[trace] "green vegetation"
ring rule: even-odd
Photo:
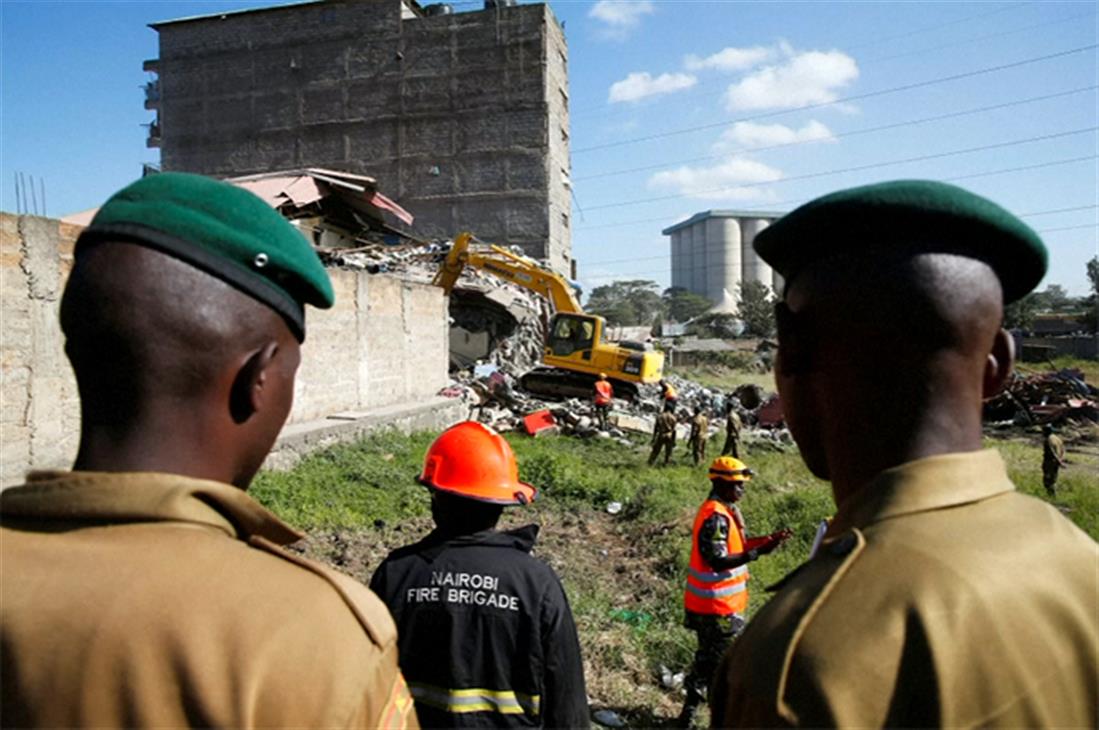
[[[773,372],[753,372],[740,368],[731,368],[727,366],[718,364],[712,365],[707,365],[667,368],[665,373],[689,379],[706,387],[730,391],[743,384],[755,384],[767,391],[774,392],[776,387]],[[738,355],[735,351],[727,354]]]
[[[693,467],[679,443],[672,467],[647,467],[647,438],[630,447],[608,440],[557,437],[530,438],[514,434],[508,436],[520,461],[522,478],[541,488],[540,498],[532,506],[505,511],[505,526],[537,522],[543,527],[536,553],[555,567],[565,584],[581,634],[590,693],[599,705],[619,708],[634,725],[649,726],[676,713],[682,696],[659,686],[659,667],[684,672],[694,651],[693,635],[682,627],[682,593],[694,513],[709,491],[704,465]],[[307,553],[340,565],[365,581],[384,552],[417,539],[429,529],[428,492],[413,481],[433,433],[405,436],[386,431],[353,445],[335,446],[305,458],[291,473],[261,473],[251,492],[282,517],[313,534]],[[829,488],[809,474],[795,450],[779,451],[748,443],[746,459],[758,473],[741,504],[752,535],[789,527],[796,535],[786,546],[752,565],[751,614],[769,598],[764,590],[806,559],[818,522],[834,512]],[[1070,467],[1062,472],[1056,504],[1094,538],[1099,538],[1099,453],[1094,432],[1079,434],[1069,452]],[[1040,443],[1037,431],[1026,438],[988,439],[1004,454],[1012,478],[1021,490],[1045,500],[1040,471]],[[369,543],[357,560],[347,557],[347,546]],[[622,510],[612,515],[606,509],[611,502],[622,502]],[[708,451],[714,456],[721,443],[714,438]]]

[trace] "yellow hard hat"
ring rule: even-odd
[[[752,470],[745,464],[741,461],[731,456],[719,456],[714,460],[710,466],[708,474],[710,479],[718,479],[726,481],[736,481],[745,482],[750,480],[753,474]]]
[[[607,377],[606,373],[602,372],[600,372],[599,375],[599,379],[603,380],[607,379]]]

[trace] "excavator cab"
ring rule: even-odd
[[[578,357],[591,360],[591,351],[596,343],[597,323],[595,317],[576,314],[557,314],[552,320],[546,344],[546,354],[551,356],[566,357],[579,353]]]

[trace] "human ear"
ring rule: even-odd
[[[270,341],[261,348],[248,355],[235,376],[230,393],[230,415],[235,423],[242,424],[262,409],[269,396],[270,367],[279,349],[278,342]]]
[[[999,393],[1007,381],[1013,371],[1014,353],[1014,341],[1011,335],[1004,329],[1000,329],[996,334],[990,350],[986,357],[982,386],[983,397],[987,399]]]

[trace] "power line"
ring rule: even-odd
[[[720,127],[740,121],[750,121],[780,116],[797,112],[897,93],[996,72],[1062,57],[1073,54],[1095,49],[1099,44],[1093,44],[1055,53],[971,71],[875,91],[838,98],[831,101],[804,105],[793,108],[684,128],[572,150],[572,155],[686,134],[693,132]]]
[[[962,45],[970,46],[975,43],[1011,35],[1094,16],[1093,12],[1069,16],[1039,23],[1028,25],[997,33],[968,37],[947,43],[916,49],[905,53],[867,58],[865,62],[889,61],[909,56],[922,54]],[[608,107],[605,102],[601,103],[593,102],[591,106],[583,105],[570,111],[570,116],[574,119],[597,119],[636,112],[639,107],[628,104]],[[707,94],[713,94],[717,86],[726,87],[730,80],[726,78],[693,87],[691,91],[676,95],[678,100],[691,99]],[[879,43],[883,38],[870,43],[846,47],[851,50]],[[942,25],[931,27],[918,32],[937,29]]]
[[[1099,126],[1091,127],[1016,140],[1008,142],[997,143],[947,152],[918,156],[837,169],[784,177],[764,182],[750,182],[697,191],[620,202],[588,207],[588,211],[641,204],[695,196],[702,194],[718,193],[735,189],[760,187],[780,183],[859,171],[894,165],[938,159],[977,152],[1010,147],[1096,131]]]
[[[668,266],[657,269],[621,272],[614,274],[603,274],[592,276],[581,276],[581,278],[591,281],[600,281],[610,279],[615,280],[621,277],[633,277],[648,274],[662,274],[668,272],[671,264],[669,259]],[[1090,229],[1095,229],[1099,230],[1099,223],[1042,229],[1034,231],[1039,234],[1043,234],[1066,231]],[[692,268],[705,268],[704,264]],[[655,258],[670,258],[670,256],[663,257],[652,257]],[[594,265],[594,262],[584,265]]]
[[[961,180],[1037,169],[1099,159],[1099,155],[1090,155],[1037,163],[1030,165],[1013,167],[943,178],[944,182],[955,182]],[[667,225],[672,225],[683,221],[668,222],[668,215],[652,218],[638,219],[594,225],[577,226],[575,230],[589,230],[629,226],[657,222]],[[808,201],[805,197],[772,201],[765,204],[751,204],[744,206],[744,210],[771,209],[785,205],[794,206]]]
[[[586,266],[590,266],[632,262],[639,261],[662,259],[668,258],[669,253],[664,253],[659,255],[642,257],[632,257],[623,259],[619,259],[588,261],[582,262]],[[1097,209],[1099,205],[1087,205],[1041,211],[1017,215],[1020,218],[1028,218],[1061,213]],[[1052,230],[1071,230],[1077,228],[1090,226],[1069,226],[1071,227],[1056,229],[1046,229],[1047,231]]]
[[[760,152],[788,147],[846,138],[854,136],[959,117],[1057,98],[1099,89],[1099,84],[1066,91],[949,113],[850,131],[834,135],[827,140],[816,139],[802,140],[760,147],[750,147],[719,154],[670,161],[649,165],[600,173],[583,177],[573,178],[576,182],[665,168],[675,165],[720,159],[743,152]]]

